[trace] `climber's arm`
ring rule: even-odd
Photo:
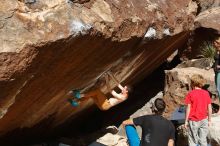
[[[113,80],[117,85],[120,90],[124,90],[124,88],[116,78],[109,72],[106,73],[113,79]]]
[[[105,75],[105,80],[107,89],[110,93],[112,91],[110,87],[108,75]]]
[[[120,90],[124,90],[124,88],[119,82],[118,86]]]
[[[114,90],[112,90],[111,93],[114,97],[120,100],[122,100],[124,98],[123,95],[118,93]]]
[[[113,79],[113,80],[116,84],[120,84],[118,80],[109,72],[106,73]]]

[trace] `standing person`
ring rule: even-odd
[[[82,93],[78,90],[74,90],[70,92],[71,96],[74,96],[74,99],[69,99],[69,103],[70,102],[72,106],[77,106],[82,102],[89,99],[89,98],[93,99],[94,103],[98,106],[99,109],[103,110],[107,110],[114,106],[115,106],[120,103],[126,100],[127,100],[128,96],[131,91],[131,87],[129,86],[124,86],[124,87],[116,80],[113,75],[109,73],[105,75],[106,84],[107,88],[111,93],[113,97],[112,97],[108,99],[105,94],[100,91],[100,89],[96,89],[87,93]],[[117,86],[121,91],[122,92],[118,93],[114,90],[111,90],[109,84],[109,80],[108,76],[110,76],[113,80],[115,82],[119,85]]]
[[[165,119],[162,115],[165,109],[166,105],[163,99],[159,98],[157,98],[152,106],[153,115],[147,115],[139,117],[132,119],[125,120],[122,124],[126,127],[131,125],[140,126],[142,129],[142,136],[140,144],[140,146],[174,146],[175,134],[175,129],[173,124],[169,120]],[[130,146],[134,146],[131,144],[133,143],[129,141]],[[131,133],[130,134],[130,135],[127,134],[128,137],[131,137],[129,136],[135,132]],[[136,136],[133,136],[133,138],[135,137],[135,140],[137,140]]]
[[[212,110],[211,105],[211,100],[209,94],[206,90],[202,89],[205,83],[205,79],[200,75],[193,75],[191,78],[191,86],[193,90],[190,91],[187,95],[185,99],[185,103],[187,106],[186,110],[185,127],[187,129],[188,133],[188,142],[189,146],[197,146],[198,143],[201,146],[207,146],[207,144],[208,126],[210,125],[211,119]]]
[[[220,105],[220,37],[218,38],[213,42],[213,46],[215,47],[216,51],[216,53],[214,59],[215,59],[214,66],[215,78],[215,82],[218,94],[218,101]],[[220,111],[219,112],[220,114]]]

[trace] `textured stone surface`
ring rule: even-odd
[[[215,7],[202,12],[203,13],[201,13],[197,16],[195,20],[195,24],[200,27],[209,28],[211,28],[217,30],[220,35],[220,5],[219,7]]]
[[[111,70],[117,79],[125,84],[129,83],[132,84],[142,79],[156,68],[169,56],[185,42],[189,35],[188,30],[192,29],[197,11],[197,7],[196,3],[189,0],[152,1],[148,0],[122,0],[124,1],[112,0],[40,0],[35,1],[29,0],[2,0],[0,7],[0,87],[1,91],[0,96],[0,136],[9,132],[14,134],[16,131],[27,129],[33,127],[38,127],[36,131],[32,130],[33,133],[41,133],[39,135],[51,132],[47,129],[52,129],[70,119],[79,112],[90,106],[93,102],[89,101],[78,108],[71,107],[66,101],[66,94],[72,89],[78,89],[89,90],[93,87],[97,86],[101,88],[104,93],[107,93],[105,86],[100,87],[96,80],[107,70]],[[111,88],[116,86],[111,80]]]
[[[210,88],[209,86],[208,90],[215,95],[217,95],[216,89],[214,81],[214,73],[213,69],[206,70],[204,69],[193,67],[188,67],[184,68],[175,68],[171,70],[167,70],[165,73],[166,73],[165,82],[164,97],[166,101],[170,103],[167,108],[167,112],[170,113],[176,109],[180,105],[184,105],[184,99],[189,90],[191,90],[190,83],[190,77],[195,74],[199,74],[203,76],[206,80],[208,85],[209,84],[210,84]]]
[[[212,121],[210,126],[209,129],[209,133],[208,138],[209,142],[211,145],[212,146],[219,146],[220,144],[220,136],[219,138],[220,132],[220,127],[219,129],[220,123],[219,124],[220,120],[220,116],[218,115],[213,115],[212,117]],[[180,125],[182,126],[179,126],[177,132],[178,138],[177,145],[187,145],[187,132],[185,128],[184,129],[184,125]]]
[[[98,142],[105,145],[112,146],[128,146],[127,139],[124,137],[118,135],[114,135],[110,133],[105,134],[103,137],[102,137],[97,140],[97,142]]]
[[[196,0],[196,1],[198,4],[200,8],[200,10],[201,12],[211,8],[218,7],[220,6],[220,1],[218,0]]]
[[[184,100],[186,95],[191,88],[190,85],[190,77],[195,74],[199,74],[202,75],[210,86],[208,89],[211,93],[217,95],[216,89],[214,81],[214,73],[212,68],[208,70],[203,69],[205,68],[207,64],[203,64],[205,60],[199,59],[201,60],[192,60],[185,63],[183,63],[179,65],[175,68],[171,70],[166,71],[164,95],[164,98],[166,102],[170,102],[167,105],[167,113],[171,113],[176,110],[176,108],[180,105],[184,105]],[[219,140],[220,129],[219,128],[219,122],[220,116],[213,114],[212,119],[211,125],[209,128],[209,137],[208,137],[211,142],[211,146],[218,146],[220,141]],[[182,125],[177,128],[177,145],[184,146],[182,145],[187,145],[187,134],[186,130],[183,125]]]

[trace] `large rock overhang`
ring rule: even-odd
[[[24,129],[30,128],[52,117],[47,129],[43,128],[37,131],[47,131],[63,123],[79,112],[90,106],[92,102],[87,102],[79,108],[73,108],[66,101],[66,93],[72,89],[88,89],[96,84],[98,78],[106,71],[111,70],[117,79],[126,84],[134,84],[142,79],[160,65],[171,54],[183,44],[189,35],[189,30],[192,28],[197,8],[195,3],[189,0],[181,1],[172,0],[168,1],[156,1],[152,2],[143,0],[136,1],[130,0],[120,1],[106,0],[93,0],[80,3],[64,0],[56,0],[52,3],[50,0],[38,1],[35,3],[25,3],[15,0],[5,1],[0,6],[1,11],[0,20],[0,53],[0,86],[1,90],[0,97],[0,136],[17,129]],[[104,87],[100,89],[105,93],[108,93]],[[111,87],[117,86],[111,82]]]

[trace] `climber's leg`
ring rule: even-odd
[[[105,95],[106,94],[102,93],[99,89],[97,89],[91,93],[89,93],[90,96],[93,100],[100,110],[107,110],[112,107],[109,101]]]

